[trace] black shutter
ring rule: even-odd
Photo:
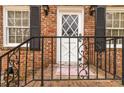
[[[40,26],[41,28],[40,22],[41,18],[39,17],[41,16],[40,13],[40,6],[30,6],[30,37],[40,37]],[[30,49],[33,50],[40,50],[40,38],[34,38],[36,39],[32,39],[30,43]]]
[[[105,37],[106,26],[105,28],[106,24],[105,26],[106,22],[106,10],[105,6],[97,6],[96,9],[95,22],[96,22],[95,27],[96,25],[95,30],[95,36],[98,37]],[[103,38],[96,38],[95,43],[95,50],[98,51],[104,51],[106,47],[106,41],[105,40],[107,39]]]

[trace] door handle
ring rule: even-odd
[[[80,36],[82,36],[81,32],[79,35]]]
[[[78,42],[81,42],[82,40],[82,38],[78,38]],[[80,36],[82,36],[81,32],[79,35]]]

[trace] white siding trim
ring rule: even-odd
[[[124,7],[106,7],[106,11],[116,11],[114,12],[118,11],[116,12],[123,11],[124,11]]]

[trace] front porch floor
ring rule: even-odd
[[[44,87],[123,87],[122,83],[121,85],[121,80],[69,80],[67,81],[44,81]],[[40,81],[34,81],[32,82],[26,86],[24,87],[40,87],[40,83],[41,85]]]
[[[47,67],[44,71],[44,79],[46,79],[50,80],[51,78],[54,79],[59,79],[56,81],[57,80],[51,81],[44,81],[44,87],[122,87],[123,85],[122,86],[122,81],[120,80],[84,80],[86,79],[78,80],[58,80],[60,79],[60,75],[59,75],[56,73],[57,71],[58,66],[56,65],[53,66],[53,77],[50,76],[52,75],[51,72],[52,74],[51,69],[52,71],[51,66],[50,64],[49,67]],[[94,66],[90,65],[90,69],[91,70],[88,72],[92,74],[89,74],[90,78],[91,79],[96,78],[96,70]],[[25,86],[26,87],[40,87],[41,85],[41,81],[32,81],[32,82]],[[34,78],[37,80],[41,78],[41,70],[39,69],[40,70],[35,70]],[[98,71],[99,75],[98,73],[99,78],[105,78],[105,72],[99,69]],[[77,75],[71,75],[75,73],[74,72],[73,70],[70,74],[71,74],[70,78],[72,79],[76,79],[77,77]],[[68,75],[63,75],[62,74],[62,79],[68,79]],[[114,76],[112,76],[108,73],[107,72],[107,77],[111,78]],[[73,69],[74,69],[74,67],[70,68]],[[69,72],[66,73],[66,70],[65,73],[66,74]]]

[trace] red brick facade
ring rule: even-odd
[[[45,16],[43,8],[41,6],[41,36],[56,36],[57,34],[57,6],[51,5],[49,7],[49,11],[48,16]],[[95,18],[94,17],[89,15],[89,6],[84,6],[84,35],[87,36],[94,36],[95,34],[95,20],[94,22]],[[53,57],[53,62],[57,61],[56,60],[56,40],[53,39],[53,53],[51,47],[52,47],[51,45],[51,41],[52,40],[48,39],[46,41],[45,39],[44,52],[45,50],[44,55],[44,62],[46,63],[50,63],[52,59],[52,55]],[[11,49],[9,48],[4,48],[3,45],[3,6],[0,6],[0,55],[1,55],[7,51]],[[121,51],[120,53],[121,49],[118,49],[117,55],[121,55],[117,57],[117,64],[122,64],[121,63],[122,57]],[[40,61],[41,57],[41,53],[35,52],[36,55],[35,60]],[[21,57],[23,59],[25,58],[25,51],[22,51],[21,54],[22,54]],[[120,69],[117,70],[121,73],[121,69],[120,65],[119,65],[116,67]],[[22,63],[26,61],[24,60],[20,60],[23,62]],[[32,57],[32,54],[28,55]],[[31,60],[31,58],[29,62],[33,61]]]
[[[0,6],[0,55],[1,55],[3,48],[3,8],[4,7]]]

